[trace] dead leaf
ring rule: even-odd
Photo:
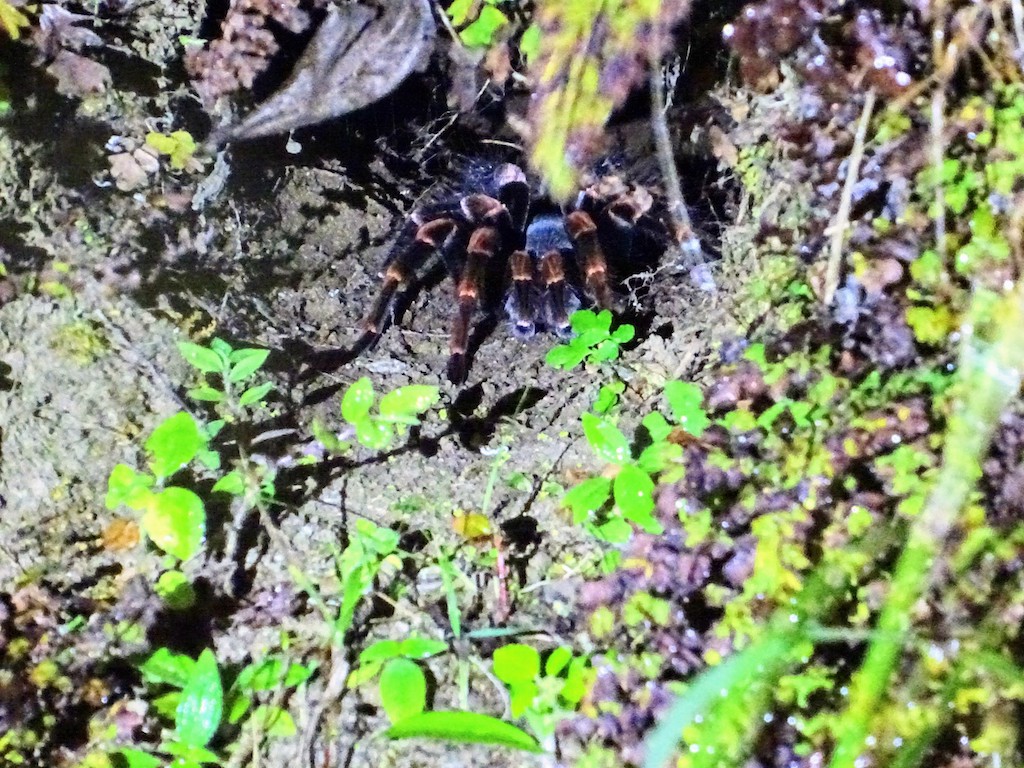
[[[46,68],[46,72],[57,79],[57,91],[64,96],[78,96],[103,92],[111,82],[110,72],[106,66],[82,56],[66,50],[59,50],[53,62]]]
[[[108,161],[111,167],[110,172],[117,188],[122,191],[131,191],[138,188],[146,183],[148,177],[146,171],[132,154],[126,152],[109,156]]]
[[[377,101],[393,91],[409,74],[425,65],[432,50],[436,32],[429,0],[392,1],[373,6],[358,4],[332,5],[287,82],[265,102],[238,124],[215,133],[213,140],[218,143],[228,140],[251,139],[285,132],[348,113]]]
[[[117,518],[107,525],[102,534],[102,545],[105,550],[114,552],[132,550],[140,542],[140,530],[137,522],[131,519]]]

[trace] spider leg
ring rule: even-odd
[[[461,384],[466,380],[467,368],[466,356],[470,325],[473,315],[479,305],[487,264],[497,253],[501,246],[501,235],[495,226],[481,226],[474,230],[469,240],[466,262],[456,288],[456,308],[450,340],[450,354],[447,371],[449,380],[456,384]]]
[[[571,337],[573,333],[569,318],[580,306],[580,300],[566,278],[565,266],[562,254],[558,249],[552,249],[542,256],[539,263],[539,278],[543,287],[545,320],[547,327],[563,340]]]
[[[382,284],[375,302],[362,323],[363,332],[356,345],[364,348],[381,335],[384,322],[398,293],[406,288],[416,271],[436,250],[441,249],[457,230],[458,224],[454,218],[445,217],[424,223],[416,229],[413,242],[390,256],[382,273]]]
[[[518,250],[513,252],[510,259],[511,278],[512,282],[505,299],[505,310],[512,323],[512,334],[521,341],[530,338],[535,334],[538,311],[538,291],[534,275],[533,260],[526,250]]]
[[[599,309],[612,309],[613,299],[608,280],[608,264],[599,239],[596,225],[591,215],[583,211],[576,210],[569,213],[565,220],[565,228],[573,242],[587,294],[591,296]]]

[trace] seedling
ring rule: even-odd
[[[401,387],[383,395],[378,401],[371,381],[366,376],[350,385],[341,400],[341,417],[348,423],[349,429],[337,435],[329,433],[320,424],[313,424],[314,435],[332,453],[341,454],[351,451],[353,438],[366,447],[376,450],[383,450],[389,447],[411,427],[420,424],[420,416],[439,401],[439,390],[436,386],[422,385],[412,385]]]
[[[702,394],[697,386],[683,382],[672,382],[665,387],[665,396],[677,426],[673,426],[662,414],[653,411],[642,422],[652,442],[634,457],[630,442],[608,414],[585,413],[582,418],[584,434],[595,455],[611,466],[601,475],[585,480],[565,494],[561,504],[572,511],[574,523],[585,525],[598,538],[614,543],[621,543],[629,539],[633,524],[650,533],[661,533],[663,526],[653,517],[655,477],[681,456],[681,447],[668,439],[676,429],[681,429],[694,438],[698,438],[710,422],[702,407]],[[614,392],[603,392],[597,403],[611,410],[607,402]],[[611,501],[613,505],[610,511],[606,509]]]
[[[546,363],[555,368],[565,370],[571,369],[584,362],[597,364],[618,358],[621,345],[626,344],[634,338],[635,330],[633,326],[628,324],[619,325],[614,331],[611,330],[612,314],[608,309],[595,314],[589,310],[579,310],[570,317],[570,323],[575,336],[565,343],[551,349],[546,356]]]
[[[126,747],[118,752],[129,768],[157,768],[169,758],[177,768],[195,768],[204,764],[223,765],[221,756],[208,747],[221,727],[246,725],[256,729],[267,738],[285,738],[297,733],[294,721],[287,709],[275,704],[257,704],[262,694],[282,688],[295,688],[309,679],[316,669],[273,656],[245,666],[225,693],[222,681],[223,676],[212,650],[205,649],[197,659],[161,647],[138,667],[147,685],[171,689],[152,700],[157,715],[173,723],[173,729],[152,752]]]

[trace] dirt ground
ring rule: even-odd
[[[512,551],[525,593],[540,597],[521,606],[515,622],[551,627],[567,615],[583,566],[601,557],[595,542],[569,523],[556,501],[571,477],[597,466],[578,426],[606,375],[594,370],[557,371],[543,362],[551,339],[517,342],[501,326],[479,336],[467,385],[455,388],[444,379],[451,300],[449,283],[433,276],[376,346],[330,372],[300,380],[308,353],[351,345],[378,283],[377,270],[413,202],[430,190],[430,180],[395,160],[407,150],[384,117],[397,106],[386,103],[369,114],[300,136],[301,152],[288,155],[285,136],[198,157],[203,166],[174,172],[164,158],[131,189],[120,189],[110,158],[140,148],[148,131],[187,128],[201,137],[205,120],[181,70],[178,36],[196,33],[200,4],[159,2],[136,7],[127,17],[95,22],[108,47],[100,56],[112,78],[99,93],[64,96],[23,47],[4,45],[13,112],[0,122],[0,255],[7,270],[0,313],[0,583],[6,591],[36,584],[61,622],[80,614],[90,629],[64,651],[124,658],[173,637],[183,649],[201,648],[212,637],[224,662],[249,659],[278,641],[271,596],[292,601],[288,564],[299,561],[313,582],[329,583],[333,577],[332,551],[356,517],[430,537],[430,548],[459,548],[449,520],[455,510],[480,511],[490,474],[498,468],[488,516],[508,533],[525,532]],[[305,430],[316,419],[337,427],[340,391],[365,374],[381,392],[414,382],[440,385],[443,403],[406,444],[384,456],[364,450],[349,462],[277,490],[290,501],[277,520],[290,552],[254,531],[240,552],[244,589],[225,593],[224,542],[232,522],[227,510],[211,510],[208,556],[186,564],[186,573],[217,597],[202,616],[168,616],[145,588],[164,566],[159,552],[141,545],[121,552],[104,545],[104,532],[121,513],[104,507],[108,476],[117,463],[140,464],[142,441],[158,422],[181,408],[202,412],[182,394],[196,379],[175,348],[179,340],[205,341],[214,336],[272,350],[269,366],[279,394],[266,425]],[[696,380],[722,344],[743,338],[764,311],[746,290],[764,268],[749,262],[747,245],[759,218],[746,208],[735,206],[714,237],[716,294],[701,292],[668,255],[650,289],[640,334],[614,369],[628,385],[624,397],[641,414],[668,379]],[[526,758],[482,749],[393,744],[369,738],[383,719],[351,692],[319,739],[340,765],[521,765]],[[438,595],[418,576],[425,613],[393,618],[369,629],[371,638],[441,633]],[[149,628],[149,639],[100,650],[105,619],[135,617]],[[466,621],[483,627],[494,608],[491,583],[461,585],[477,595]],[[476,709],[496,706],[491,685],[474,671],[470,685]],[[722,84],[713,95],[725,108],[750,110],[749,97]],[[438,709],[453,692],[438,666]],[[736,141],[765,141],[751,119]],[[84,742],[78,732],[63,747],[69,755]],[[283,746],[270,765],[294,759]],[[410,87],[431,86],[428,73]],[[412,129],[429,136],[428,122]],[[773,199],[792,199],[784,188]]]

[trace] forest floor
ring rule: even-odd
[[[160,0],[117,16],[90,13],[76,23],[103,38],[93,52],[46,71],[27,44],[3,42],[5,116],[0,119],[0,655],[0,765],[147,765],[144,754],[229,765],[617,765],[640,762],[642,741],[686,680],[767,636],[775,609],[797,605],[805,584],[827,567],[843,581],[809,616],[842,636],[814,643],[750,712],[765,712],[761,734],[731,719],[721,765],[820,766],[844,736],[846,695],[917,519],[933,508],[950,414],[965,406],[955,362],[968,318],[995,356],[1004,338],[996,329],[1020,269],[1018,183],[1024,176],[1020,85],[970,78],[950,92],[943,135],[948,241],[936,246],[930,103],[857,86],[832,102],[797,70],[809,44],[786,55],[770,88],[740,84],[716,38],[711,56],[724,65],[695,104],[669,111],[686,188],[716,287],[696,287],[674,252],[620,290],[638,302],[616,321],[638,329],[616,359],[559,370],[545,361],[555,339],[514,340],[499,319],[473,334],[468,382],[456,387],[444,377],[453,300],[441,270],[430,272],[374,347],[310,375],[312,355],[352,347],[379,285],[379,268],[415,203],[458,191],[465,157],[484,151],[443,107],[443,71],[434,65],[375,106],[294,137],[277,137],[174,157],[145,150],[147,133],[210,129],[182,69],[179,36],[196,34],[203,7]],[[980,424],[976,486],[939,539],[936,583],[910,601],[914,638],[883,702],[870,765],[894,765],[902,744],[918,744],[936,767],[1019,763],[1019,714],[1024,535],[1024,417],[1018,404]],[[202,440],[221,457],[156,477],[201,497],[206,518],[200,550],[181,559],[114,490],[115,467],[155,467],[150,434],[181,410],[203,429],[228,414],[223,433]],[[429,710],[481,712],[522,726],[543,748],[539,755],[459,740],[385,739],[395,704],[378,672],[408,669],[364,655],[380,641],[424,641],[406,654],[427,677]],[[209,348],[214,339],[271,352],[255,377],[274,386],[258,403],[232,409],[188,396],[207,379],[181,354],[181,341]],[[381,445],[355,439],[341,400],[365,376],[379,395],[417,384],[438,388],[436,404]],[[180,707],[203,649],[212,649],[232,715],[191,737]],[[569,650],[571,664],[533,673],[531,698],[496,668],[500,653]],[[918,54],[927,24],[877,17],[880,39]],[[369,576],[350,622],[327,620],[346,608],[356,547]],[[617,489],[636,473],[653,509],[635,512]],[[827,286],[837,236],[844,281]],[[235,493],[213,485],[232,468],[242,473]],[[615,129],[631,136],[650,130],[642,116]],[[650,166],[650,156],[626,158],[622,170]]]

